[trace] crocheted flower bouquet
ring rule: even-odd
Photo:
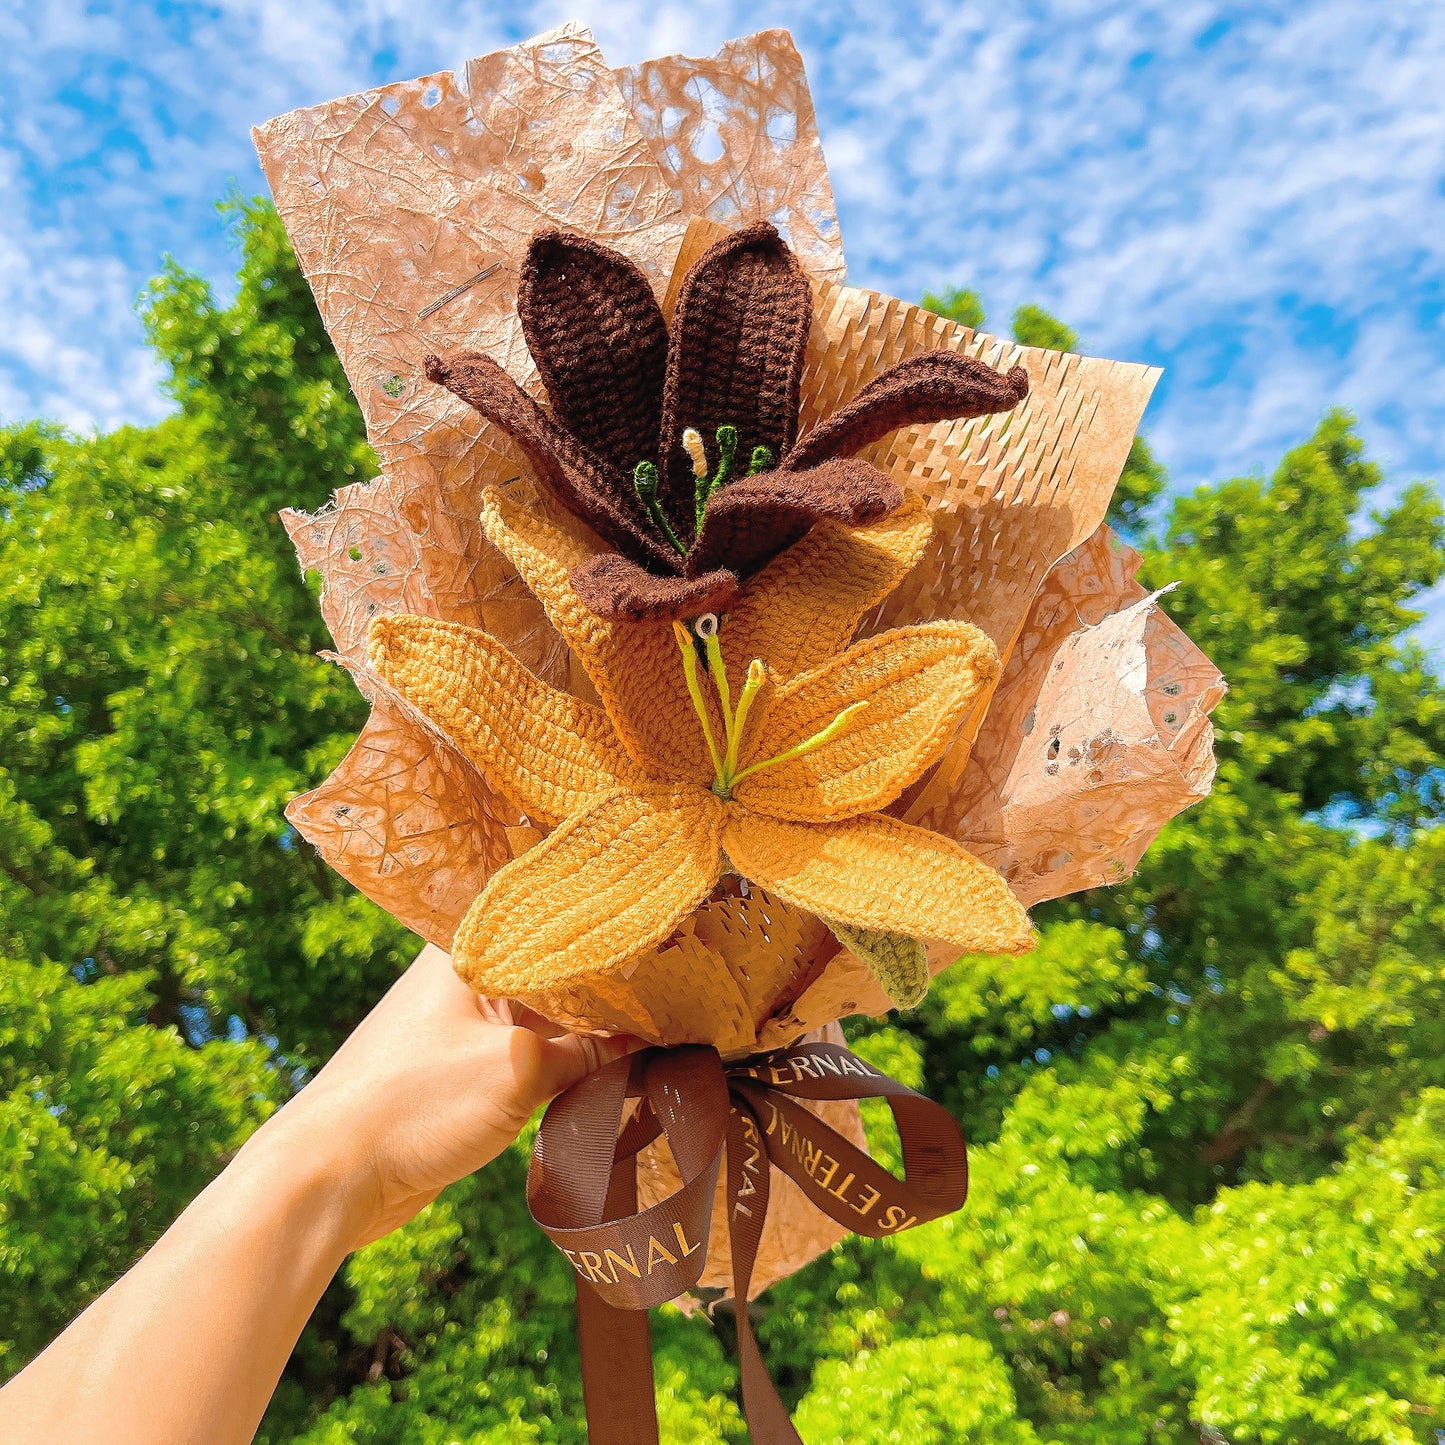
[[[1219,675],[1133,580],[1137,561],[1102,522],[1156,374],[1146,368],[1017,346],[843,281],[841,244],[802,66],[783,31],[736,41],[711,60],[667,59],[610,71],[587,32],[572,25],[456,71],[290,113],[256,132],[278,206],[364,413],[382,474],[317,515],[285,514],[304,567],[318,570],[336,653],[373,705],[369,723],[344,763],[287,815],[338,872],[452,957],[467,980],[574,1029],[630,1032],[659,1045],[712,1044],[726,1061],[791,1044],[844,1016],[918,1003],[932,973],[966,952],[1005,956],[1030,947],[1026,905],[1125,877],[1164,821],[1208,792]],[[838,1233],[777,1209],[758,1282],[792,1268]],[[856,1105],[817,1106],[856,1139]]]

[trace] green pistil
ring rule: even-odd
[[[752,476],[766,470],[772,466],[774,458],[771,449],[764,445],[758,445],[753,450],[747,475]]]
[[[725,731],[725,752],[719,754],[701,684],[692,633],[681,622],[673,621],[674,633],[681,652],[687,688],[703,732],[714,769],[713,792],[727,801],[738,783],[761,770],[807,755],[843,732],[853,717],[869,705],[863,700],[844,709],[823,729],[784,752],[739,769],[739,752],[744,729],[753,701],[765,680],[765,666],[759,658],[752,661],[734,712],[714,618],[710,630],[699,633],[703,641],[709,674],[722,711]]]
[[[695,491],[696,527],[701,530],[706,507],[713,494],[733,478],[738,437],[737,428],[727,425],[722,425],[716,431],[719,459],[716,471],[709,480],[705,471],[696,478]]]
[[[673,548],[680,554],[686,555],[688,549],[680,540],[667,518],[659,502],[659,475],[655,463],[643,461],[636,464],[633,477],[636,493],[653,521]]]

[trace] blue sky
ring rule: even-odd
[[[1272,466],[1332,402],[1357,411],[1370,451],[1396,482],[1445,475],[1445,5],[1438,0],[1319,0],[1231,5],[1211,0],[987,0],[695,5],[662,0],[480,5],[431,0],[217,0],[214,4],[45,2],[0,12],[0,419],[47,415],[82,428],[148,420],[164,409],[132,304],[166,252],[227,288],[236,257],[213,205],[230,185],[263,190],[248,128],[291,107],[444,68],[572,17],[591,25],[615,65],[677,50],[707,55],[726,38],[775,24],[791,28],[809,67],[853,280],[911,297],[949,283],[976,286],[997,329],[1021,301],[1043,304],[1079,329],[1087,350],[1165,367],[1145,428],[1178,487]],[[1445,642],[1445,600],[1427,631]]]

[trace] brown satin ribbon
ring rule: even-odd
[[[961,1208],[967,1193],[966,1149],[960,1130],[946,1110],[834,1044],[806,1043],[725,1066],[712,1047],[649,1048],[598,1070],[555,1100],[540,1124],[526,1192],[533,1218],[575,1267],[584,1395],[591,1445],[656,1445],[658,1438],[647,1311],[696,1286],[705,1264],[713,1201],[724,1153],[743,1407],[754,1445],[803,1445],[763,1364],[747,1313],[748,1292],[768,1206],[770,1162],[788,1174],[819,1209],[857,1233],[882,1238]],[[886,1097],[895,1118],[905,1175],[901,1181],[798,1103],[799,1099],[842,1100]],[[637,1208],[636,1155],[660,1135],[667,1138],[682,1182],[678,1191],[644,1211]],[[624,1128],[622,1118],[629,1098],[641,1100]]]

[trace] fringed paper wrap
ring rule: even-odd
[[[723,230],[765,218],[788,240],[814,286],[814,318],[803,372],[800,435],[900,359],[945,348],[1028,373],[1028,398],[1007,413],[897,431],[861,454],[929,507],[935,531],[928,553],[857,634],[945,618],[981,627],[1005,661],[1000,678],[938,764],[891,811],[956,841],[999,870],[1026,906],[1126,877],[1164,822],[1208,793],[1214,770],[1209,712],[1224,690],[1218,673],[1134,580],[1137,560],[1103,521],[1157,373],[1143,366],[1019,346],[960,326],[895,298],[846,285],[838,224],[801,61],[785,31],[736,40],[708,61],[672,57],[614,72],[585,30],[573,24],[460,69],[294,112],[257,129],[256,142],[280,212],[366,420],[382,473],[315,515],[283,514],[305,570],[316,569],[336,653],[373,705],[367,726],[338,770],[288,808],[289,819],[337,871],[423,937],[445,948],[489,877],[543,834],[441,736],[423,726],[367,665],[367,631],[376,617],[412,613],[485,629],[547,683],[593,702],[597,694],[517,573],[485,539],[477,514],[485,485],[521,494],[579,539],[586,531],[545,496],[512,442],[422,373],[428,353],[485,352],[537,396],[542,394],[516,318],[518,268],[531,236],[546,226],[577,231],[626,255],[650,280],[669,317],[682,273]],[[630,1033],[659,1044],[709,1043],[733,1058],[830,1030],[847,1014],[886,1012],[888,996],[821,921],[731,879],[664,944],[606,977],[520,1000],[569,1029]],[[774,1171],[776,1193],[754,1282],[758,1291],[842,1236]],[[669,1159],[653,1154],[642,1191],[658,1198],[674,1185]],[[815,1109],[861,1143],[856,1103],[830,1103]],[[724,1284],[724,1229],[703,1284]],[[933,972],[953,960],[931,948]]]

